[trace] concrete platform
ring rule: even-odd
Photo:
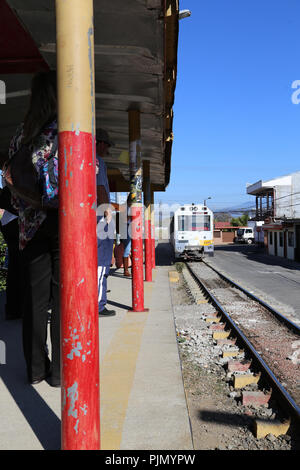
[[[154,282],[145,284],[145,307],[149,308],[149,312],[141,313],[127,312],[131,305],[131,280],[122,276],[122,270],[114,270],[108,279],[109,299],[108,307],[114,308],[117,312],[116,317],[99,318],[100,346],[101,435],[101,450],[193,450],[190,426],[183,384],[173,316],[168,273],[170,269],[168,255],[165,251],[168,247],[162,244],[157,247],[158,265],[154,272]],[[21,321],[4,321],[3,314],[0,320],[0,338],[6,345],[6,364],[0,365],[0,450],[17,450],[60,449],[60,389],[51,388],[46,382],[33,386],[26,384],[25,364],[22,349],[22,336]]]

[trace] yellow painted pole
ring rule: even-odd
[[[128,110],[129,141],[130,187],[130,204],[131,226],[131,230],[132,276],[132,311],[141,312],[145,311],[144,306],[144,289],[143,249],[143,241],[142,186],[142,172],[141,149],[140,116],[139,110]]]
[[[146,160],[148,161],[143,161],[143,168],[144,190],[144,216],[145,250],[145,282],[152,282],[152,247],[151,224],[151,194],[150,171],[150,161]]]
[[[153,270],[156,266],[155,247],[155,213],[154,196],[154,192],[151,188],[151,223],[152,243],[152,264]]]
[[[58,94],[59,151],[60,239],[61,266],[60,270],[62,387],[61,392],[62,450],[100,450],[99,347],[97,286],[96,189],[95,133],[94,56],[93,0],[56,0],[57,60]]]

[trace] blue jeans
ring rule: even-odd
[[[124,252],[123,256],[125,257],[129,257],[131,248],[131,239],[129,238],[127,239],[121,240],[121,241],[123,244],[124,248]]]
[[[107,279],[109,275],[110,270],[110,266],[98,266],[98,311],[100,312],[104,309],[107,302]]]
[[[103,310],[107,302],[107,278],[109,275],[110,268],[112,257],[114,239],[109,237],[108,224],[103,224],[103,230],[99,231],[100,239],[98,235],[97,245],[98,267],[98,304],[99,312]],[[108,236],[106,239],[103,235],[107,232]]]

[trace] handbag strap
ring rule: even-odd
[[[58,149],[58,135],[56,135],[54,139],[52,149],[50,155],[48,159],[49,161],[49,159],[54,157]]]

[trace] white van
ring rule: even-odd
[[[247,227],[245,228],[238,228],[237,231],[237,235],[234,239],[234,242],[237,243],[244,243],[251,244],[255,242],[255,238],[254,231],[252,227]]]

